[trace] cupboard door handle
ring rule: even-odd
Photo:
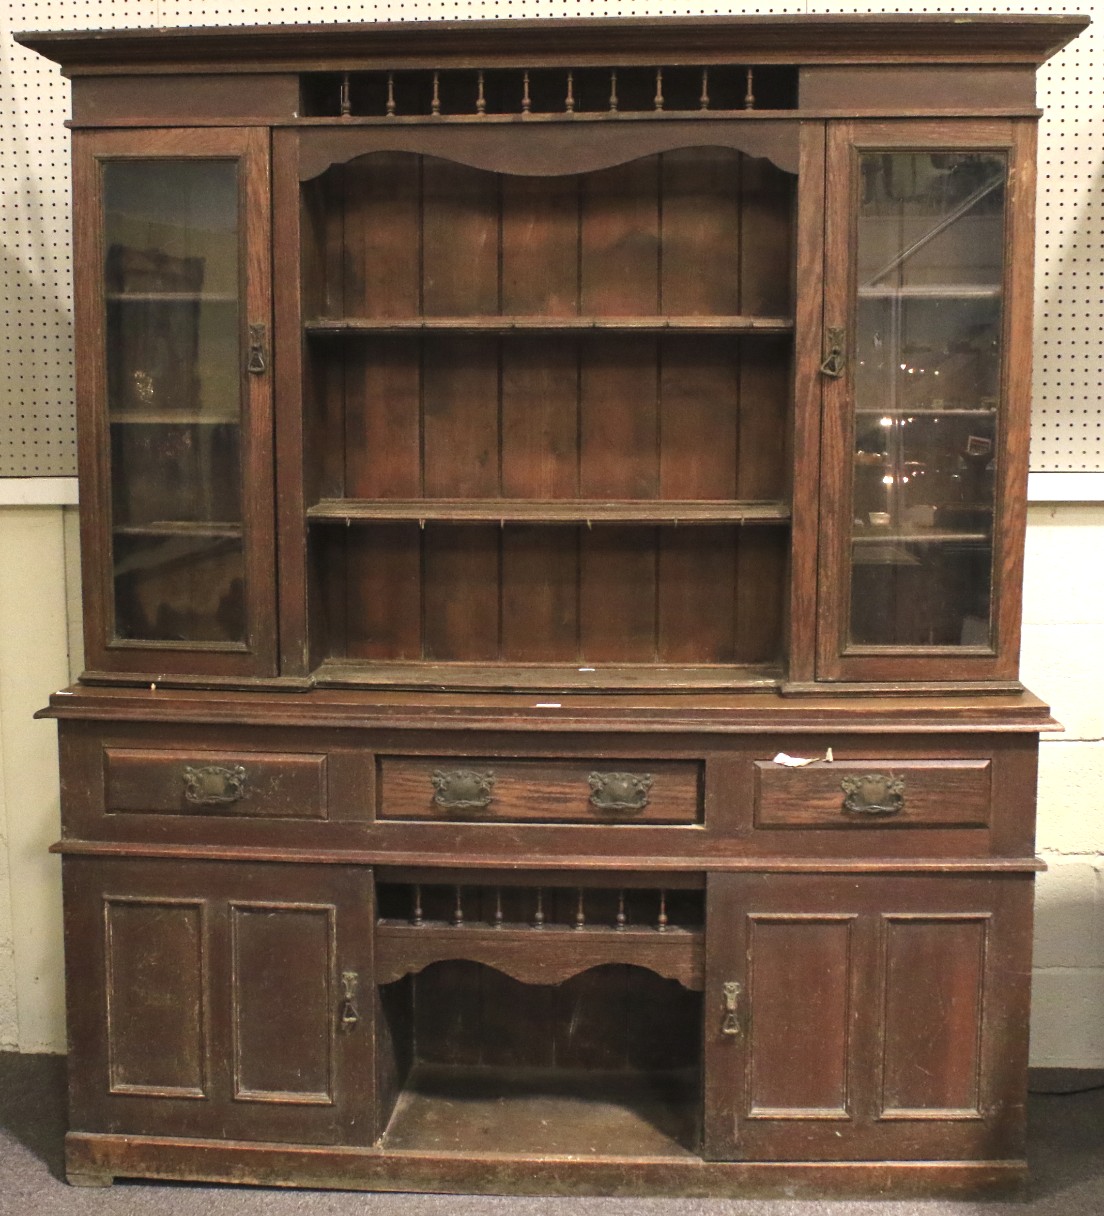
[[[495,773],[489,769],[481,771],[461,768],[453,770],[435,770],[430,778],[434,789],[433,804],[449,810],[484,809],[492,802]]]
[[[245,796],[246,770],[242,765],[226,766],[219,765],[189,766],[183,769],[184,796],[185,801],[194,805],[228,805],[239,801]]]
[[[905,783],[903,779],[884,774],[867,774],[860,776],[850,776],[842,779],[841,787],[844,792],[843,812],[866,817],[883,818],[899,814],[904,808]]]
[[[249,349],[247,365],[247,371],[252,374],[257,375],[263,374],[267,369],[267,326],[262,323],[249,325]]]
[[[740,983],[733,981],[729,981],[722,984],[724,1014],[721,1026],[721,1034],[727,1036],[737,1036],[741,1033],[738,1018],[738,998],[742,989]]]
[[[654,777],[651,773],[595,772],[589,774],[588,781],[591,791],[590,804],[603,811],[639,811],[648,806],[649,792],[654,782]]]
[[[825,355],[820,367],[821,374],[830,378],[840,378],[844,375],[846,364],[845,339],[845,330],[841,328],[829,328],[826,332],[824,345]]]
[[[356,999],[359,982],[358,972],[346,971],[341,973],[342,1000],[339,1012],[339,1026],[342,1031],[349,1032],[356,1028],[359,1022],[359,1013],[356,1003]]]

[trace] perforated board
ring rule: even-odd
[[[712,13],[964,12],[962,3],[846,4],[807,0],[769,4],[698,4],[677,0],[447,0],[397,0],[363,4],[312,2],[251,5],[215,0],[13,0],[0,8],[0,220],[4,255],[0,267],[0,476],[73,475],[75,468],[68,146],[68,85],[55,66],[11,43],[12,30],[382,20],[673,15]],[[1100,179],[1104,158],[1104,85],[1104,31],[1095,25],[1044,67],[1039,79],[1039,102],[1047,111],[1041,128],[1032,470],[1048,472],[1104,472],[1104,196]],[[1082,11],[1104,26],[1104,1],[1031,4],[990,2],[971,11],[1022,13]]]

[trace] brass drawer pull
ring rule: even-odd
[[[721,1034],[727,1036],[737,1036],[741,1033],[738,1018],[738,998],[741,991],[741,985],[735,981],[724,982],[722,987],[724,1014],[721,1027]]]
[[[842,812],[874,818],[884,818],[899,814],[904,808],[905,783],[903,779],[881,774],[868,774],[861,776],[850,776],[842,779],[841,786],[845,794]]]
[[[344,1032],[349,1032],[355,1029],[359,1022],[359,1013],[356,1003],[357,992],[359,983],[359,976],[357,972],[347,971],[341,973],[342,997],[338,1018],[340,1029]]]
[[[450,810],[484,809],[492,802],[495,773],[490,770],[461,769],[437,770],[432,773],[431,780],[435,792],[432,800],[435,805]]]
[[[246,769],[240,765],[227,766],[209,765],[205,766],[186,766],[183,771],[184,799],[194,805],[227,805],[240,801],[245,795]]]
[[[595,807],[604,811],[635,811],[644,809],[648,804],[648,794],[654,782],[654,776],[649,773],[605,772],[590,772],[588,780],[591,791],[589,802]]]

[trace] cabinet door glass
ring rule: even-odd
[[[108,159],[103,165],[106,374],[111,447],[111,526],[116,638],[160,642],[242,643],[246,640],[241,457],[242,380],[239,239],[239,162],[234,159]]]
[[[867,151],[859,156],[854,447],[849,642],[856,646],[988,648],[991,644],[993,535],[1002,356],[1002,308],[1007,157],[999,152]]]

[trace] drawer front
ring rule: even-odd
[[[702,765],[694,761],[599,760],[591,761],[548,759],[504,760],[461,757],[380,757],[378,761],[378,817],[384,819],[471,821],[678,824],[695,824],[701,821]]]
[[[183,751],[109,747],[104,749],[106,813],[175,814],[325,820],[328,816],[325,754]]]
[[[870,758],[792,768],[768,761],[755,761],[755,822],[757,827],[812,829],[989,827],[991,799],[991,761],[987,759],[898,759]]]

